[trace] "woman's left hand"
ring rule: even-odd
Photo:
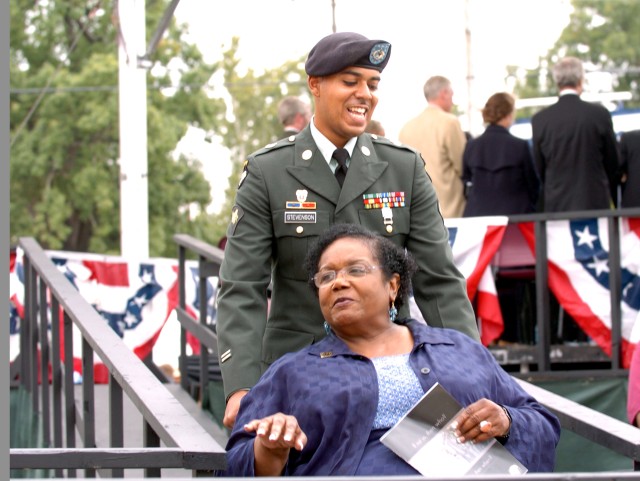
[[[485,398],[468,405],[456,419],[455,435],[460,443],[467,442],[481,442],[492,438],[505,436],[509,433],[510,427],[510,420],[501,406]]]

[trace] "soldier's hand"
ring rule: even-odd
[[[241,399],[248,393],[248,390],[239,390],[232,394],[229,398],[226,405],[223,421],[224,426],[229,429],[233,428],[239,408]]]

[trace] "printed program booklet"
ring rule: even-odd
[[[381,437],[381,442],[425,476],[456,476],[482,474],[505,474],[518,475],[527,473],[527,469],[501,444],[493,438],[484,442],[475,444],[469,442],[458,444],[451,425],[463,407],[437,382],[390,430]]]

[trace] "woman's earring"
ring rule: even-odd
[[[395,303],[396,302],[392,301],[391,307],[389,310],[389,317],[391,321],[391,322],[395,322],[398,312],[397,308],[395,307]]]
[[[325,332],[327,336],[331,333],[331,329],[328,323],[325,320],[324,325]]]

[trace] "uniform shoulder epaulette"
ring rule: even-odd
[[[256,156],[267,154],[274,151],[290,146],[295,146],[295,136],[290,137],[281,139],[266,145],[252,154],[253,157],[258,157]]]
[[[411,152],[413,152],[416,150],[409,146],[399,142],[393,141],[385,137],[383,137],[373,134],[369,134],[372,141],[377,144],[385,145],[404,150]]]

